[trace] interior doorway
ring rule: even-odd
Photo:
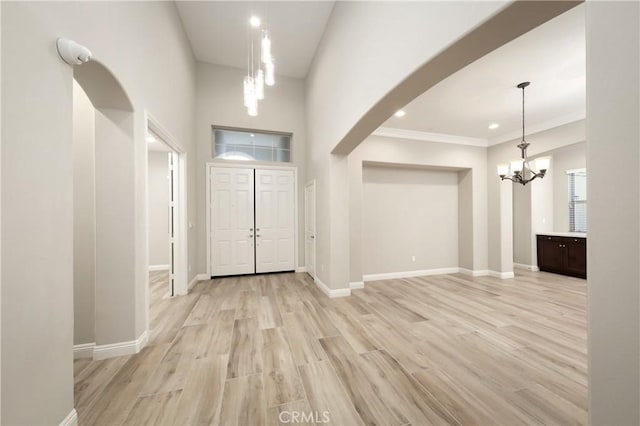
[[[147,114],[146,140],[147,144],[147,241],[148,267],[150,275],[150,289],[149,299],[151,304],[158,297],[182,295],[187,293],[186,202],[186,176],[185,172],[186,156],[175,143],[169,134],[161,128],[157,122]]]

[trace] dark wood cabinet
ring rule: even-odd
[[[586,278],[587,265],[586,256],[586,238],[545,235],[537,235],[537,251],[538,265],[541,271],[549,272],[578,277],[582,278]]]

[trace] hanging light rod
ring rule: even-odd
[[[507,180],[525,185],[537,178],[543,178],[548,170],[550,162],[550,158],[537,158],[535,161],[536,168],[532,168],[527,153],[527,148],[531,145],[525,139],[525,88],[529,86],[531,82],[522,82],[516,86],[522,90],[522,140],[517,146],[521,152],[521,159],[512,161],[510,165],[502,164],[497,166],[498,174],[502,181]]]
[[[275,84],[274,67],[274,60],[271,51],[271,36],[268,27],[260,29],[263,23],[259,17],[254,15],[249,18],[248,44],[247,67],[247,74],[244,78],[243,83],[243,91],[244,105],[247,109],[248,116],[258,116],[258,101],[265,99],[265,86],[272,86]],[[258,46],[259,50],[257,57],[255,53],[254,44],[256,37],[256,32],[259,38]]]

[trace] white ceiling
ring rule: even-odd
[[[249,23],[250,16],[257,15],[271,32],[272,45],[276,74],[299,78],[305,78],[334,5],[334,1],[288,1],[275,2],[215,1],[177,1],[176,5],[186,33],[189,39],[197,61],[242,68],[247,66]]]
[[[516,88],[517,83],[530,80],[531,84],[526,90],[526,120],[527,134],[585,117],[585,9],[580,5],[494,51],[451,76],[426,92],[405,107],[406,114],[403,118],[392,117],[381,127],[485,139],[489,144],[501,142],[518,137],[521,133],[521,90]],[[492,123],[497,123],[501,126],[494,131],[487,128]]]

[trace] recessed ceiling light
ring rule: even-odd
[[[250,137],[254,137],[256,136],[252,133],[251,132]]]
[[[250,20],[249,21],[251,26],[256,28],[260,27],[261,23],[261,21],[259,17],[255,16],[251,16]]]
[[[488,129],[493,130],[498,129],[500,125],[497,123],[493,123],[488,126]]]
[[[152,135],[151,134],[147,134],[146,138],[146,142],[148,143],[152,143],[156,142],[156,138]]]
[[[403,110],[398,110],[394,115],[397,117],[402,117],[406,115],[406,112]]]

